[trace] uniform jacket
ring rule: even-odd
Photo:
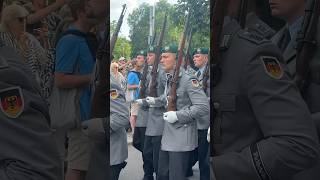
[[[197,129],[200,130],[204,130],[209,128],[210,124],[210,107],[209,109],[209,113],[208,113],[205,115],[201,117],[197,118]],[[208,102],[209,104],[210,102],[210,78],[209,78],[207,82],[206,94]],[[203,81],[204,79],[204,74],[202,74],[206,72],[203,72],[198,79],[201,86],[204,87]],[[210,77],[210,72],[209,71],[209,75]],[[210,67],[211,66],[207,67],[210,68]]]
[[[165,121],[161,144],[161,149],[164,151],[176,151],[180,152],[191,151],[195,149],[198,145],[198,139],[196,123],[196,119],[205,115],[209,113],[209,104],[206,96],[200,84],[195,76],[186,72],[185,70],[181,68],[178,82],[177,95],[177,115],[178,121],[172,124]],[[163,95],[157,99],[161,99],[162,103],[166,104],[166,98],[170,90],[170,85]],[[169,77],[166,84],[169,84],[170,79]]]
[[[166,110],[164,106],[162,105],[160,106],[149,106],[148,123],[147,121],[146,134],[148,136],[161,136],[163,132],[164,126],[163,114]],[[166,76],[160,64],[158,67],[157,84],[157,95],[159,96],[163,94],[164,92],[166,80]]]
[[[49,125],[50,118],[46,102],[40,95],[40,87],[30,74],[32,74],[31,71],[20,56],[15,51],[10,48],[0,45],[0,98],[1,102],[0,115],[0,176],[0,180],[14,179],[25,180],[29,179],[46,180],[61,180],[63,171],[61,165],[58,153]],[[11,109],[16,109],[17,114],[8,116],[8,107]],[[9,107],[7,103],[14,97]],[[17,90],[12,92],[12,89]],[[15,93],[10,95],[9,93]]]
[[[139,106],[138,111],[136,123],[136,127],[145,127],[147,126],[149,110],[149,105],[146,103],[142,104],[144,105]],[[148,67],[147,75],[146,80],[146,97],[148,96],[149,92],[149,88],[151,77],[151,72],[152,68],[150,67]]]
[[[113,76],[110,76],[110,165],[115,165],[123,163],[127,159],[128,155],[128,149],[127,140],[126,129],[129,125],[129,109],[126,103],[125,99],[125,95],[122,89],[120,84],[117,82]]]
[[[308,106],[309,109],[312,114],[312,118],[315,122],[317,127],[318,137],[320,137],[320,81],[320,49],[318,44],[316,52],[313,58],[310,62],[310,74],[311,74],[308,78],[308,85],[303,93],[303,97]],[[286,49],[284,50],[283,55],[285,61],[290,72],[291,78],[294,78],[296,74],[296,66],[297,50],[296,52],[297,43],[296,39],[292,39],[289,43]],[[273,38],[274,43],[277,45],[283,35],[285,29],[284,28],[278,32]],[[316,180],[320,175],[320,170],[313,170],[312,174],[317,174]],[[317,42],[320,42],[320,32],[317,35]],[[318,23],[318,30],[320,27]],[[318,169],[320,169],[320,167],[318,164]],[[306,178],[312,180],[310,177]],[[300,179],[306,179],[305,177]],[[310,174],[310,172],[307,173]]]
[[[232,21],[225,26],[221,37],[229,39],[224,44],[221,63],[222,77],[219,84],[214,88],[212,96],[214,99],[217,115],[214,121],[213,139],[214,151],[213,164],[216,177],[219,180],[243,180],[270,179],[276,180],[291,179],[292,175],[297,172],[313,166],[316,162],[319,155],[319,146],[314,123],[306,105],[300,95],[296,87],[288,74],[288,70],[285,66],[280,52],[276,46],[269,41],[264,39],[253,31],[242,31],[236,22]]]

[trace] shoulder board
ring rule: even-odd
[[[256,32],[248,30],[244,30],[246,31],[242,31],[238,33],[238,36],[241,38],[249,41],[256,44],[261,44],[268,41],[269,40],[264,39],[264,37],[260,35]]]
[[[8,63],[5,58],[4,59],[1,55],[0,57],[0,69],[3,69],[9,67]]]
[[[196,76],[196,71],[192,68],[187,68],[186,72],[185,70],[186,74],[187,74],[193,77],[194,76]]]
[[[275,31],[268,26],[268,25],[260,23],[256,23],[254,26],[255,30],[262,36],[265,38],[269,38],[273,36],[275,33]]]

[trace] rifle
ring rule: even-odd
[[[186,19],[185,25],[181,41],[180,42],[178,54],[178,62],[175,68],[174,73],[173,79],[170,84],[171,84],[170,94],[168,98],[168,104],[167,111],[176,111],[176,101],[177,95],[176,93],[178,80],[181,66],[183,58],[183,50],[185,46],[186,36],[188,28],[190,16],[190,13],[188,13],[188,15]]]
[[[202,80],[204,92],[207,93],[208,84],[207,81],[209,80],[210,76],[210,65],[209,60],[206,65],[203,77],[203,80]],[[210,54],[207,56],[210,57]]]
[[[150,92],[150,96],[153,97],[157,97],[157,79],[158,71],[157,73],[159,62],[160,62],[161,50],[163,40],[164,36],[164,34],[166,27],[167,19],[167,15],[166,13],[164,19],[161,32],[157,43],[157,47],[156,52],[155,59],[151,73],[152,79],[151,77]]]
[[[212,12],[214,13],[211,19],[211,28],[210,26],[211,32],[212,53],[210,53],[210,58],[212,62],[213,63],[208,63],[210,64],[211,72],[213,72],[213,86],[216,86],[220,80],[221,76],[221,70],[219,66],[220,64],[221,58],[219,46],[220,45],[221,37],[223,26],[224,18],[226,14],[227,5],[229,4],[229,0],[216,0],[215,6],[212,8],[214,8]]]
[[[154,30],[153,38],[151,43],[152,47],[155,43],[156,35],[156,30]]]
[[[148,68],[149,68],[147,61],[147,57],[145,57],[145,61],[143,70],[143,74],[142,75],[140,84],[141,86],[139,93],[139,98],[142,99],[146,98],[147,81]]]
[[[308,0],[306,5],[305,14],[302,26],[301,31],[298,32],[297,37],[297,51],[296,74],[295,81],[301,92],[303,92],[307,85],[306,80],[309,73],[309,68],[310,62],[314,55],[316,51],[317,43],[316,36],[317,38],[317,27],[319,18],[320,4],[319,0]]]
[[[112,53],[115,46],[115,45],[118,35],[119,32],[123,21],[124,15],[126,8],[126,4],[124,4],[123,7],[121,14],[117,23],[117,25],[115,31],[112,36],[110,46],[110,52]]]
[[[108,108],[107,104],[110,104],[107,102],[108,98],[105,93],[109,91],[109,84],[107,80],[107,78],[110,73],[109,74],[110,59],[113,59],[109,56],[112,54],[117,38],[117,36],[120,30],[122,23],[126,6],[126,4],[124,4],[122,12],[120,18],[119,18],[115,32],[113,34],[110,43],[110,38],[109,29],[107,28],[104,35],[104,39],[100,45],[97,51],[97,66],[98,76],[97,78],[98,82],[95,88],[95,91],[93,96],[91,112],[91,118],[100,118],[107,117],[107,113],[106,111]]]
[[[246,22],[247,11],[248,5],[248,0],[241,0],[240,5],[239,3],[238,13],[236,19],[241,27],[241,28],[245,28]]]
[[[190,62],[192,58],[191,58],[190,54],[191,42],[193,33],[193,29],[191,29],[189,33],[188,40],[187,39],[188,44],[186,54],[185,60],[184,69],[187,70],[187,67],[190,66]]]
[[[98,81],[96,86],[95,89],[92,102],[91,114],[91,118],[102,118],[107,116],[106,109],[108,108],[107,105],[107,97],[105,97],[106,92],[108,91],[109,85],[107,80],[108,74],[108,67],[110,57],[110,53],[108,50],[110,45],[109,42],[110,38],[108,29],[105,30],[104,38],[97,51],[97,76],[98,74],[97,81]]]
[[[226,10],[228,6],[229,2],[229,0],[216,0],[215,2],[215,6],[210,8],[214,8],[212,12],[213,12],[213,14],[210,21],[211,23],[210,30],[211,28],[211,46],[212,48],[210,54],[210,63],[209,61],[212,83],[213,83],[213,87],[217,86],[221,79],[222,73],[221,66],[220,68],[221,58],[220,49],[219,47],[221,39],[222,31],[223,30],[224,18],[226,14]],[[215,152],[214,153],[215,149],[213,145],[215,143],[221,143],[221,132],[220,130],[221,118],[219,118],[219,113],[216,109],[212,108],[214,109],[210,111],[210,119],[215,119],[215,121],[211,120],[210,123],[210,127],[211,131],[210,138],[214,143],[210,143],[211,151],[211,156],[213,156]],[[210,107],[214,107],[214,99],[210,97]],[[211,92],[214,89],[210,89]]]

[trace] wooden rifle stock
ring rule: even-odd
[[[186,53],[184,65],[184,69],[187,70],[188,66],[190,66],[190,61],[192,60],[192,56],[190,56],[191,42],[192,40],[193,30],[191,29],[189,34],[187,42],[188,42],[187,50]]]
[[[157,82],[158,68],[161,56],[161,49],[163,40],[166,27],[167,19],[167,15],[166,13],[164,19],[161,32],[157,43],[156,52],[155,60],[153,66],[151,73],[152,78],[151,76],[150,92],[150,96],[153,97],[157,97]]]
[[[246,22],[247,12],[248,4],[248,0],[241,0],[240,5],[239,3],[238,14],[236,18],[238,22],[241,27],[241,28],[245,28]]]
[[[140,85],[139,98],[142,99],[146,98],[147,81],[147,76],[149,67],[147,62],[147,58],[148,57],[144,56],[145,57],[145,61],[142,75],[140,83]]]
[[[313,58],[316,51],[317,45],[317,29],[319,17],[320,5],[319,0],[308,0],[306,6],[304,20],[302,26],[301,31],[298,32],[297,39],[297,51],[296,70],[296,74],[295,81],[301,92],[303,92],[306,85],[306,81],[309,71],[309,67],[311,59]]]
[[[185,25],[182,37],[180,43],[178,53],[178,62],[175,67],[174,74],[173,78],[170,84],[171,84],[170,94],[169,95],[168,100],[168,104],[167,111],[175,111],[177,110],[176,101],[177,97],[176,93],[178,80],[179,79],[180,69],[182,62],[184,54],[183,51],[185,46],[186,36],[188,29],[189,21],[190,17],[190,13],[188,13],[188,15],[186,19]]]
[[[98,80],[93,97],[91,113],[91,118],[102,118],[107,116],[108,106],[107,107],[108,102],[108,98],[105,96],[108,95],[110,94],[106,94],[109,90],[109,85],[107,80],[108,74],[109,65],[110,53],[108,50],[110,45],[110,39],[108,27],[105,33],[104,40],[103,40],[98,49],[97,54]]]

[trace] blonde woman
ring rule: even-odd
[[[53,52],[51,48],[47,50],[41,46],[40,42],[32,35],[26,32],[26,18],[28,14],[27,10],[23,6],[13,4],[5,7],[2,12],[1,16],[0,37],[5,45],[12,47],[19,53],[24,57],[25,62],[30,68],[33,74],[32,74],[38,83],[41,88],[41,93],[42,97],[46,99],[49,97],[51,89],[53,82]]]
[[[111,64],[110,71],[111,75],[113,75],[117,81],[121,84],[121,88],[125,91],[126,87],[126,80],[123,75],[119,72],[119,64],[116,62],[112,62]]]

